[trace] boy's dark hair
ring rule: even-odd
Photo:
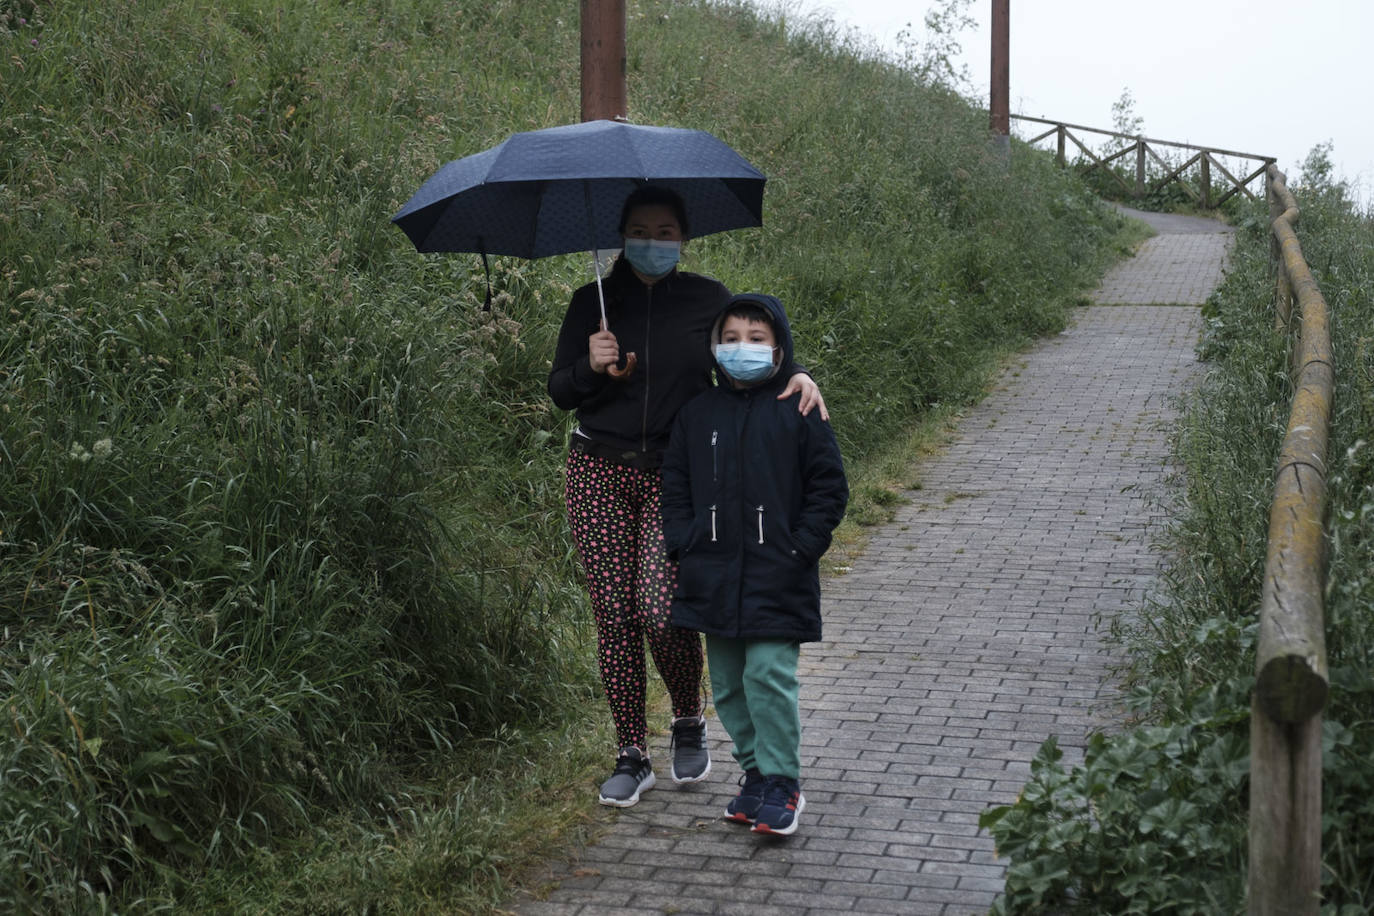
[[[691,237],[684,201],[678,193],[666,187],[645,184],[629,194],[623,205],[618,226],[619,231],[623,236],[631,211],[640,206],[668,206],[673,210],[684,239]]]
[[[765,306],[752,301],[744,300],[736,303],[728,308],[722,317],[721,322],[728,318],[735,317],[751,322],[763,323],[776,332],[772,314]]]

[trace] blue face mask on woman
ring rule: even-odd
[[[680,258],[681,242],[674,240],[627,238],[624,241],[624,253],[629,262],[634,268],[647,277],[656,278],[666,275],[676,266]]]
[[[765,380],[774,371],[773,352],[775,348],[764,344],[756,344],[744,342],[718,343],[714,350],[715,357],[722,369],[734,380],[747,383]]]

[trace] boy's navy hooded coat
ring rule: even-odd
[[[678,585],[672,609],[672,624],[721,637],[813,641],[821,639],[820,594],[818,564],[847,505],[848,489],[840,453],[832,430],[816,409],[802,417],[796,396],[782,402],[776,399],[787,381],[780,373],[749,388],[735,389],[717,365],[718,386],[696,397],[678,412],[663,467],[663,510],[665,538],[670,555],[679,561]],[[777,298],[756,294],[734,296],[713,325],[709,342],[717,343],[726,310],[742,301],[757,304],[770,312],[784,367],[792,362],[793,342],[785,312]]]

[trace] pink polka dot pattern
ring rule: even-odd
[[[701,710],[702,647],[699,633],[671,626],[670,613],[677,569],[665,552],[662,528],[660,471],[625,467],[590,455],[569,453],[565,497],[570,528],[583,565],[598,633],[598,658],[603,685],[621,747],[634,746],[647,751],[645,642],[669,693],[675,717],[698,715]]]

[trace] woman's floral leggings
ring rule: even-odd
[[[565,497],[570,527],[584,568],[597,629],[600,671],[620,747],[634,746],[647,753],[645,640],[669,694],[675,717],[700,715],[703,656],[700,634],[670,625],[670,610],[676,578],[676,566],[665,554],[661,513],[661,472],[621,466],[601,458],[574,452],[568,455]]]

